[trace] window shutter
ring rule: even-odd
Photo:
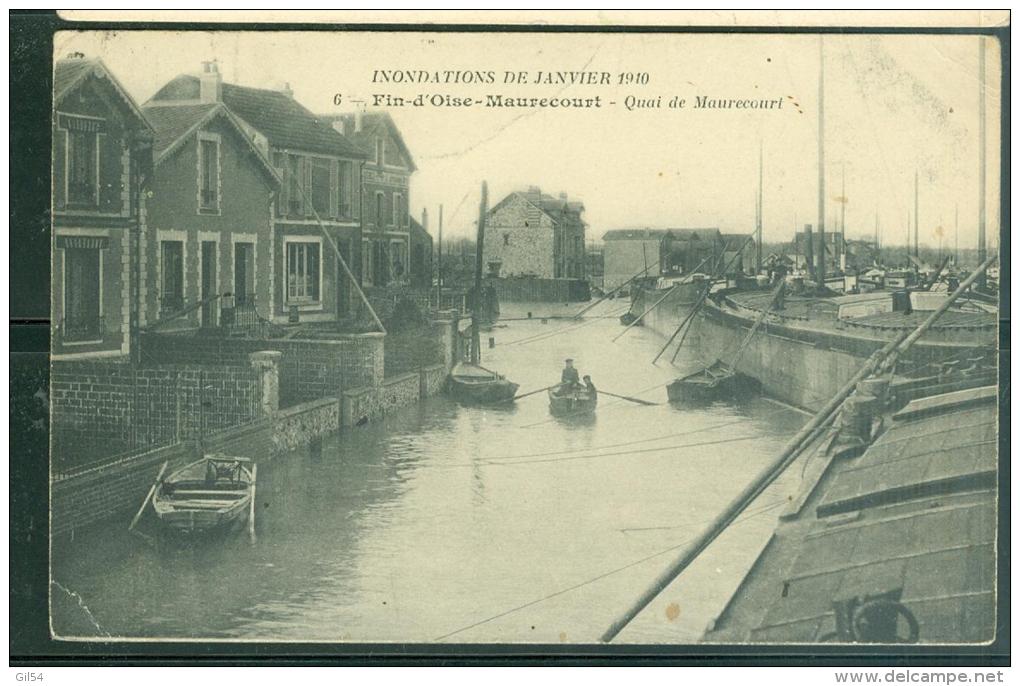
[[[276,167],[282,181],[281,191],[280,189],[277,211],[278,215],[283,216],[287,215],[289,210],[290,178],[290,174],[289,167],[286,156],[278,153],[275,157],[277,163]]]
[[[339,194],[338,181],[339,177],[338,162],[335,158],[330,161],[330,216],[334,218],[338,216],[338,192]]]

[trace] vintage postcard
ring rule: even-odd
[[[59,30],[53,38],[49,624],[60,643],[156,641],[453,644],[828,644],[988,645],[1009,622],[1000,617],[998,344],[1002,170],[1003,47],[997,34],[973,26],[958,32],[806,31],[685,31],[658,18],[648,27],[457,27],[163,27]]]

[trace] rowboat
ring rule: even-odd
[[[562,384],[548,391],[550,410],[553,414],[577,414],[594,412],[598,399],[597,392],[582,386],[575,386],[568,384]]]
[[[504,402],[513,399],[520,385],[507,380],[504,376],[475,364],[465,363],[460,363],[453,368],[447,381],[447,391],[456,401],[467,404],[486,404]]]
[[[243,519],[248,512],[254,488],[254,481],[250,459],[219,454],[206,456],[175,471],[158,483],[152,498],[154,512],[161,523],[172,530],[193,533],[220,528]]]
[[[718,360],[711,365],[694,373],[675,380],[666,387],[669,401],[694,400],[703,401],[735,396],[740,393],[756,392],[760,384],[754,379],[738,372],[724,362]]]

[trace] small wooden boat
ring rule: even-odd
[[[447,391],[456,401],[467,404],[486,404],[512,401],[520,385],[507,380],[504,376],[475,364],[465,363],[460,363],[453,368],[447,381]]]
[[[622,325],[628,326],[632,324],[638,317],[632,313],[628,311],[619,317],[619,320]]]
[[[575,386],[567,384],[563,384],[548,391],[550,407],[550,411],[554,414],[577,414],[594,412],[597,404],[598,394],[583,386]]]
[[[710,366],[674,381],[667,386],[667,393],[670,401],[693,400],[713,400],[725,397],[735,396],[740,393],[757,392],[760,385],[758,381],[736,371],[724,362],[718,360]]]
[[[159,482],[152,497],[153,508],[158,519],[170,529],[190,533],[212,530],[242,520],[248,514],[254,488],[254,482],[250,459],[219,454],[206,456],[175,471]]]

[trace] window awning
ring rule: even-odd
[[[107,249],[109,246],[109,238],[105,236],[80,236],[58,235],[56,238],[56,247],[62,249],[72,248],[87,249]]]

